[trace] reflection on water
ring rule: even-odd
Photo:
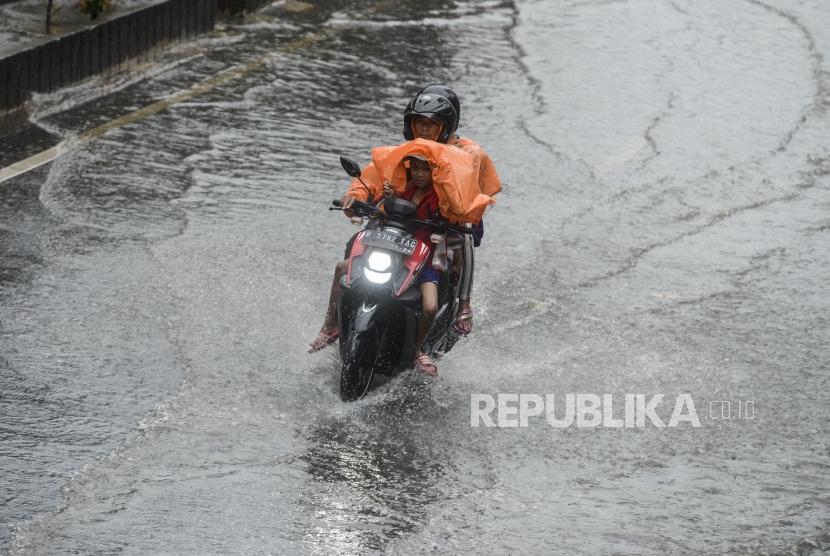
[[[315,482],[334,484],[332,488],[315,489],[311,499],[306,502],[318,518],[306,535],[306,541],[316,548],[353,550],[366,549],[382,551],[389,541],[415,532],[429,520],[429,505],[446,496],[449,469],[448,452],[436,446],[428,431],[436,432],[446,430],[446,411],[433,401],[429,391],[416,385],[400,391],[364,408],[360,415],[334,419],[316,423],[303,432],[308,442],[307,453],[300,457],[307,465],[306,471]]]

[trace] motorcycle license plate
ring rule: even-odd
[[[404,237],[380,230],[371,230],[366,233],[362,239],[361,243],[367,246],[378,247],[398,252],[408,256],[413,253],[418,241],[412,238]]]

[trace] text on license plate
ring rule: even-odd
[[[391,233],[379,230],[374,230],[366,233],[360,242],[365,245],[379,247],[395,251],[407,255],[413,254],[418,241],[413,238],[404,237]]]

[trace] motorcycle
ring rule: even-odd
[[[367,218],[370,222],[355,238],[348,253],[346,271],[339,282],[342,292],[337,309],[340,333],[339,346],[342,363],[340,382],[340,395],[345,402],[360,399],[369,391],[375,373],[390,375],[411,365],[416,353],[415,337],[422,307],[420,290],[414,283],[429,261],[439,271],[438,298],[438,311],[423,346],[423,351],[433,357],[449,352],[458,340],[453,324],[458,307],[456,287],[450,276],[454,234],[472,233],[470,229],[437,220],[419,220],[415,218],[417,207],[410,201],[393,197],[382,200],[383,210],[373,204],[355,201],[347,210],[362,219]],[[360,166],[354,161],[341,156],[341,165],[351,177],[360,179]],[[414,233],[417,228],[427,228],[432,232],[430,245],[416,238]],[[329,210],[345,210],[337,200]]]

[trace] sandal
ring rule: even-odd
[[[415,370],[428,376],[437,376],[437,367],[429,356],[423,353],[421,353],[415,357]]]
[[[454,331],[460,336],[466,336],[472,331],[473,325],[472,321],[473,317],[473,313],[471,307],[467,307],[462,310],[460,310],[456,316],[453,326]]]
[[[335,328],[330,330],[321,329],[316,338],[310,345],[309,353],[314,353],[321,350],[335,342],[339,337],[340,333],[339,329]]]

